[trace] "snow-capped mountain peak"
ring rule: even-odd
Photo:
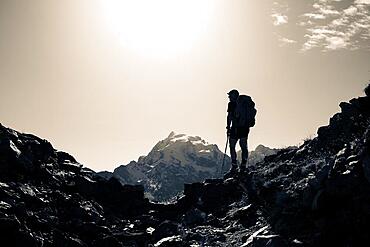
[[[155,154],[156,152],[169,151],[174,154],[178,151],[189,153],[200,153],[205,154],[210,153],[216,149],[218,146],[210,144],[198,136],[190,136],[190,135],[175,133],[173,130],[168,137],[161,141],[156,144],[148,155],[149,157],[156,156]],[[142,158],[141,161],[145,161]]]
[[[119,178],[122,183],[143,184],[147,190],[149,198],[155,198],[161,200],[165,200],[174,196],[178,193],[183,190],[183,184],[186,183],[201,181],[207,178],[212,178],[218,176],[224,154],[218,149],[217,145],[210,144],[198,136],[193,136],[172,132],[166,138],[158,142],[146,156],[141,156],[137,162],[130,162],[130,164],[121,166],[115,169],[113,176]],[[229,169],[228,165],[225,165],[224,170]],[[228,156],[225,164],[229,163]]]
[[[185,166],[194,165],[198,162],[197,158],[201,157],[210,160],[214,160],[219,158],[223,155],[220,150],[218,150],[217,146],[210,144],[198,136],[192,136],[184,134],[178,134],[172,131],[168,137],[163,140],[159,141],[153,148],[146,157],[140,159],[139,163],[150,164],[154,166],[158,164],[164,163],[169,164],[175,164]]]
[[[190,142],[194,145],[201,144],[205,145],[209,145],[208,142],[207,142],[200,137],[198,136],[192,136],[184,134],[177,133],[173,131],[172,131],[168,137],[167,138],[169,141],[174,142]]]

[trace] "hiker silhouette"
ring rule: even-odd
[[[227,138],[229,138],[230,148],[230,152],[232,163],[231,169],[228,174],[228,176],[232,175],[238,170],[237,156],[235,148],[238,141],[241,148],[242,154],[242,160],[239,169],[240,172],[246,171],[245,170],[248,158],[248,148],[247,141],[250,129],[252,127],[255,125],[255,117],[256,113],[255,104],[250,96],[244,95],[239,95],[238,90],[234,89],[228,92],[229,101],[227,111]]]

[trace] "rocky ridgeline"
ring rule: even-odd
[[[229,179],[210,179],[200,183],[184,184],[184,195],[172,204],[151,203],[144,196],[143,186],[122,185],[115,177],[105,180],[92,171],[83,167],[70,155],[56,150],[46,141],[32,135],[25,134],[0,126],[0,239],[2,246],[179,246],[349,246],[365,246],[369,244],[370,213],[370,96],[354,99],[347,103],[341,103],[341,112],[332,117],[329,125],[318,129],[318,137],[307,141],[302,145],[281,150],[248,169],[248,173]]]

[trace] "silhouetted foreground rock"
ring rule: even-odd
[[[249,168],[247,173],[228,179],[209,179],[203,182],[184,185],[184,195],[172,204],[151,203],[144,196],[143,186],[122,185],[115,177],[107,180],[81,165],[69,154],[55,150],[50,143],[35,136],[18,132],[0,125],[0,246],[140,246],[362,246],[366,246],[370,241],[370,165],[370,97],[355,98],[348,103],[341,103],[341,112],[332,117],[328,126],[319,128],[318,137],[307,141],[302,145],[281,150]]]
[[[256,196],[256,203],[263,206],[272,229],[286,239],[298,239],[307,245],[314,246],[362,246],[370,241],[370,235],[363,229],[370,229],[370,188],[369,184],[370,126],[370,97],[361,97],[353,100],[348,103],[340,103],[341,112],[336,114],[331,118],[328,126],[319,128],[317,137],[305,143],[300,147],[284,150],[275,155],[267,157],[255,170],[251,171],[253,185],[251,189]]]
[[[22,134],[13,130],[0,126],[0,224],[1,232],[0,239],[1,243],[9,243],[9,246],[80,246],[93,245],[96,240],[104,246],[103,242],[112,243],[122,236],[116,238],[115,234],[122,233],[124,228],[130,222],[121,219],[141,215],[148,210],[149,202],[144,197],[144,191],[142,186],[121,185],[114,177],[108,181],[96,179],[93,171],[82,167],[73,157],[68,154],[54,150],[50,143],[35,136],[27,134]]]

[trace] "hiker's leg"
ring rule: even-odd
[[[231,138],[231,136],[229,140],[230,146],[230,155],[232,160],[232,164],[235,165],[237,164],[237,156],[235,148],[236,148],[237,139]]]
[[[229,138],[230,148],[230,153],[232,161],[231,168],[229,172],[224,176],[225,179],[230,178],[234,176],[237,170],[236,152],[235,149],[237,141],[238,140],[231,137]]]
[[[242,139],[241,137],[239,143],[241,148],[242,154],[242,162],[241,166],[244,166],[245,168],[248,158],[248,152],[247,137],[243,137]]]

